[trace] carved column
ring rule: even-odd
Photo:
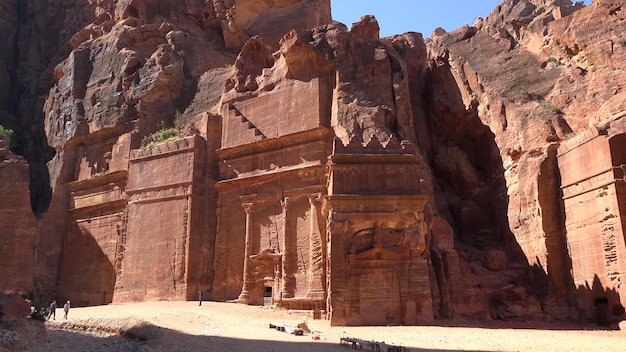
[[[283,250],[282,265],[282,287],[281,298],[293,298],[294,296],[293,290],[294,284],[293,272],[291,262],[292,256],[294,249],[291,240],[289,222],[288,205],[290,201],[289,197],[285,197],[281,203],[283,212],[284,226],[282,252]]]
[[[216,209],[216,234],[213,243],[211,244],[213,261],[216,255],[224,251],[227,246],[227,242],[229,238],[229,234],[231,230],[229,222],[229,217],[231,214],[231,209],[221,206]],[[224,288],[224,284],[226,281],[226,268],[221,268],[219,269],[215,267],[215,262],[212,263],[213,270],[209,270],[209,282],[212,288],[213,293],[217,292],[219,288]],[[208,224],[205,223],[206,231],[209,231]]]
[[[332,325],[346,325],[349,314],[349,308],[351,294],[350,289],[350,283],[348,279],[348,272],[347,260],[345,250],[346,234],[350,225],[347,220],[339,219],[336,212],[330,211],[327,217],[327,236],[330,236],[330,241],[327,240],[327,261],[329,262],[326,273],[327,279],[327,291],[326,306],[328,317]]]
[[[307,298],[312,299],[319,300],[323,299],[325,294],[324,289],[324,262],[323,241],[319,230],[318,215],[318,207],[317,205],[321,197],[321,193],[308,194],[310,206],[310,235],[309,258],[310,267],[308,274],[308,289],[306,295]]]
[[[243,203],[242,205],[246,213],[245,238],[244,260],[243,275],[243,281],[242,290],[237,300],[240,303],[245,303],[247,304],[250,298],[250,292],[249,292],[251,280],[252,280],[250,271],[251,269],[250,257],[252,249],[251,234],[251,226],[252,228],[251,217],[253,203]]]

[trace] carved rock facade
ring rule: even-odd
[[[609,323],[623,319],[626,292],[622,283],[626,253],[622,221],[624,108],[624,15],[619,1],[600,0],[587,7],[567,1],[506,0],[485,19],[450,33],[437,30],[429,40],[414,32],[381,39],[375,18],[367,15],[350,28],[331,21],[329,1],[105,1],[75,4],[56,22],[46,14],[60,14],[57,1],[32,0],[13,17],[2,11],[0,29],[12,34],[28,33],[27,28],[63,28],[56,37],[32,37],[36,48],[70,46],[37,63],[37,54],[20,59],[24,66],[0,72],[2,97],[19,85],[31,94],[0,99],[0,110],[24,119],[14,149],[29,162],[0,165],[2,189],[15,189],[1,214],[17,214],[24,219],[10,227],[6,250],[21,253],[7,259],[6,269],[28,279],[2,281],[3,293],[28,292],[40,301],[70,299],[79,306],[143,300],[195,299],[200,289],[211,299],[253,304],[266,304],[323,314],[335,325],[412,324],[443,318],[478,319],[568,319]],[[150,147],[141,146],[143,138],[168,126],[176,126],[181,138]],[[27,177],[32,208],[37,218],[25,215]],[[21,31],[5,30],[17,22]]]
[[[599,131],[595,128],[588,130],[563,144],[559,150],[558,160],[560,169],[570,171],[562,173],[562,186],[566,220],[567,242],[572,262],[572,275],[574,285],[578,288],[576,298],[583,320],[596,320],[602,324],[614,323],[624,314],[623,303],[624,291],[623,276],[626,271],[626,262],[623,258],[626,254],[625,229],[621,210],[626,204],[626,161],[624,153],[626,140],[624,121],[618,120],[611,123],[611,132]]]

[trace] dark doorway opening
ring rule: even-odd
[[[596,310],[596,315],[597,323],[600,325],[609,325],[608,314],[609,308],[608,310],[609,304],[608,298],[604,297],[600,298],[596,298],[594,301],[594,305]]]
[[[264,291],[263,298],[264,302],[264,306],[272,306],[273,304],[273,287],[269,286],[265,286]]]

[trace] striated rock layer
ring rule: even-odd
[[[624,138],[626,31],[621,1],[599,0],[587,6],[569,1],[505,0],[485,18],[448,33],[438,28],[428,40],[414,32],[380,39],[376,18],[367,15],[349,28],[331,20],[329,0],[241,1],[198,1],[136,0],[63,3],[41,0],[1,3],[0,31],[16,39],[0,52],[0,101],[1,123],[18,131],[11,148],[28,162],[0,164],[0,188],[13,190],[1,213],[6,227],[6,271],[0,286],[4,291],[29,293],[38,302],[71,300],[78,306],[142,300],[195,300],[200,290],[210,299],[306,310],[337,325],[415,324],[440,319],[563,319],[608,324],[624,319],[626,255],[623,224]],[[25,180],[29,178],[30,211],[26,208]]]

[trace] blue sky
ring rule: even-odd
[[[503,0],[373,0],[331,0],[332,15],[334,20],[344,23],[349,27],[362,16],[371,14],[375,16],[379,24],[381,37],[413,31],[422,33],[425,38],[430,37],[434,28],[441,27],[450,32],[466,23],[471,25],[477,17],[486,17]],[[586,0],[585,4],[591,1]]]

